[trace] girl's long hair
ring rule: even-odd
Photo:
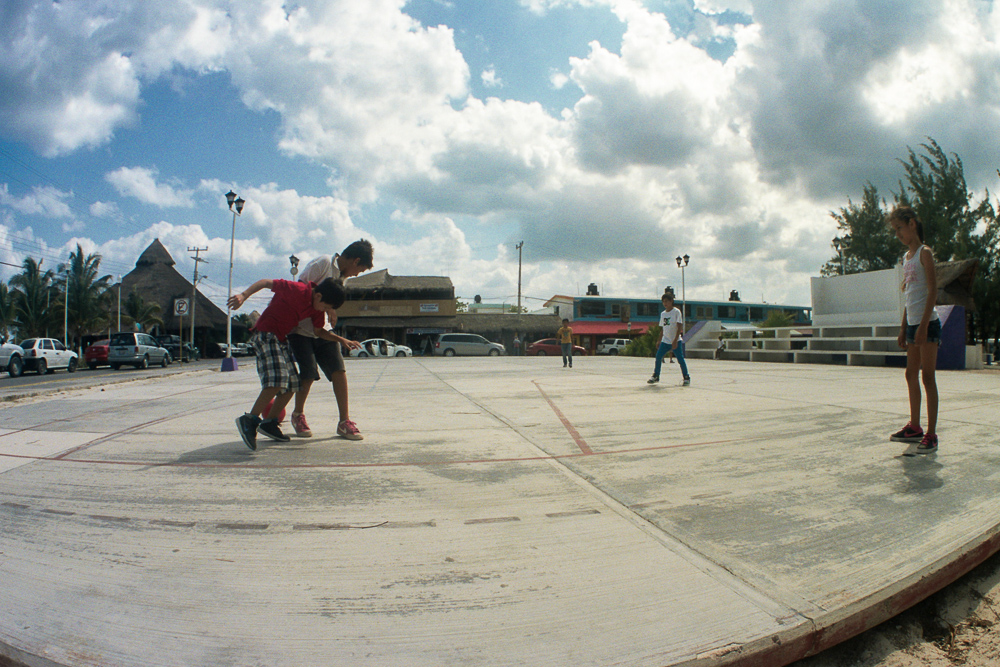
[[[888,215],[888,223],[897,220],[907,225],[911,220],[916,222],[916,232],[922,245],[924,242],[924,236],[923,225],[916,212],[910,206],[898,206]]]

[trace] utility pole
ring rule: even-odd
[[[519,252],[518,284],[518,289],[517,312],[520,316],[521,312],[521,290],[522,268],[522,251],[524,243],[523,240],[515,247]]]
[[[194,338],[195,334],[195,312],[197,288],[197,284],[199,280],[198,271],[200,262],[208,260],[200,259],[200,252],[208,250],[208,247],[202,248],[197,247],[193,248],[188,247],[187,251],[196,253],[193,258],[195,263],[194,270],[194,275],[192,285],[191,314],[190,337],[190,341],[193,347],[195,342]],[[183,361],[183,340],[181,343],[181,351],[180,356]]]

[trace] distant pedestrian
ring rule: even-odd
[[[715,359],[718,360],[722,358],[722,355],[725,350],[726,344],[724,339],[721,334],[718,339],[718,344],[715,353]]]
[[[327,317],[335,317],[335,310],[344,303],[346,295],[342,280],[329,278],[318,284],[266,279],[258,280],[243,292],[229,297],[226,304],[235,311],[253,294],[263,289],[271,289],[275,294],[254,326],[250,344],[255,354],[261,390],[250,412],[236,419],[236,424],[242,439],[251,450],[256,450],[256,437],[259,432],[276,441],[286,442],[290,438],[281,432],[277,416],[282,413],[299,386],[299,376],[290,354],[287,337],[303,319],[310,319],[315,337],[337,342],[341,338],[323,328]],[[273,404],[262,420],[261,415],[273,399]]]
[[[684,355],[683,330],[683,316],[681,312],[674,304],[674,295],[668,291],[660,298],[664,309],[660,317],[659,325],[662,330],[661,341],[656,351],[654,373],[647,383],[654,384],[659,382],[662,360],[667,353],[672,351],[680,366],[684,386],[690,385],[691,379],[688,373]]]
[[[565,318],[562,321],[562,326],[557,330],[556,337],[561,346],[563,366],[572,368],[573,363],[572,348],[572,341],[573,331],[569,324],[569,320]]]
[[[919,443],[917,447],[908,449],[903,455],[929,454],[937,451],[938,445],[936,426],[938,411],[938,394],[935,375],[937,355],[941,337],[941,323],[935,308],[937,293],[936,272],[932,250],[923,243],[923,227],[915,211],[907,206],[899,206],[888,215],[888,222],[899,241],[909,248],[902,259],[904,277],[902,287],[906,299],[898,340],[899,347],[906,349],[907,359],[905,374],[909,398],[910,421],[904,428],[891,436],[891,441]],[[921,392],[920,385],[921,378],[927,398],[928,427],[925,433],[920,426]]]
[[[521,341],[516,332],[513,340],[514,356],[520,356]]]

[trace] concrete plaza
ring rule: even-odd
[[[348,361],[352,414],[366,438],[356,443],[333,437],[337,413],[329,385],[315,385],[307,412],[315,437],[279,444],[261,438],[256,453],[245,448],[233,424],[259,391],[252,362],[231,373],[200,371],[38,396],[0,405],[0,665],[574,665],[783,665],[821,650],[880,622],[957,578],[1000,548],[1000,373],[989,371],[939,373],[941,451],[930,458],[899,457],[906,446],[887,440],[908,418],[901,369],[691,360],[692,387],[681,387],[678,367],[665,364],[660,385],[647,385],[653,360],[586,356],[568,370],[554,357],[360,359]]]

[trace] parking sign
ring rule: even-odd
[[[189,310],[190,300],[185,298],[180,299],[175,299],[174,304],[174,316],[184,316],[188,314]]]

